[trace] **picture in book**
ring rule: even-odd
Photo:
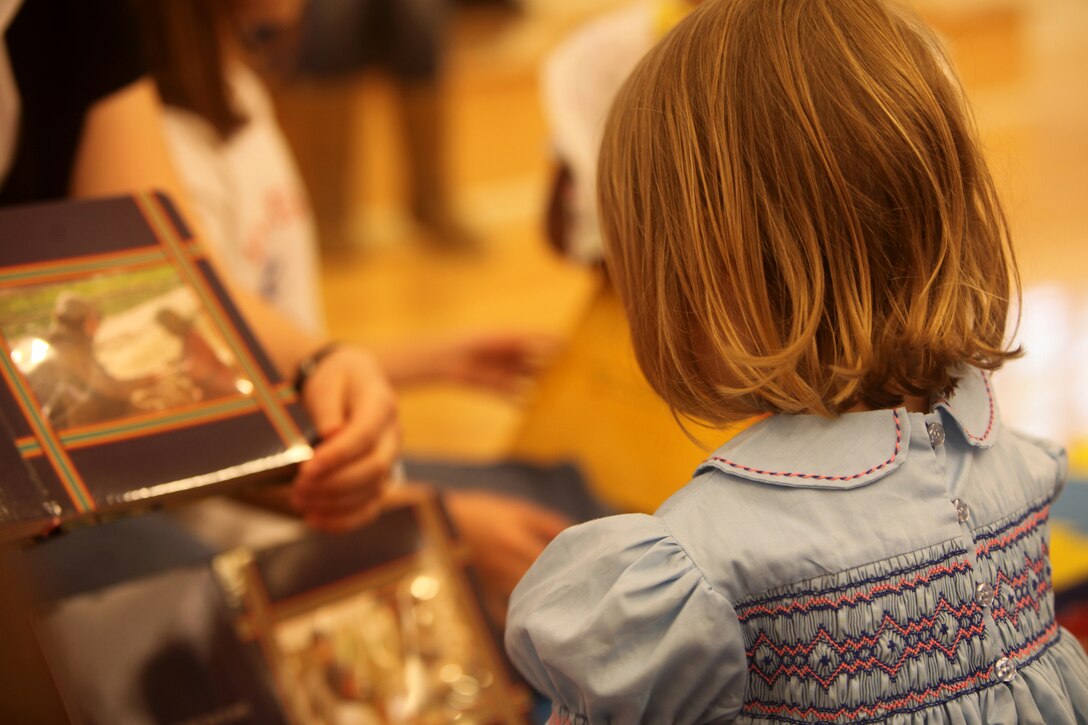
[[[251,392],[254,384],[243,375],[224,338],[215,328],[192,290],[181,281],[172,266],[159,266],[100,274],[68,282],[25,285],[0,289],[0,326],[10,357],[29,384],[42,413],[55,429],[66,429],[118,420]]]
[[[460,602],[454,582],[440,565],[423,564],[375,586],[363,586],[353,593],[307,609],[279,621],[274,628],[274,639],[280,662],[280,680],[284,698],[296,721],[321,725],[340,725],[348,723],[411,723],[421,725],[456,722],[468,725],[501,722],[499,700],[504,694],[481,644],[481,635]]]

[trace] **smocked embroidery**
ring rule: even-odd
[[[813,722],[820,723],[848,722],[852,725],[866,725],[883,721],[893,714],[910,714],[928,709],[934,705],[933,700],[945,701],[964,694],[982,689],[992,681],[993,665],[952,680],[937,682],[931,687],[898,697],[879,700],[867,705],[835,708],[802,707],[789,703],[757,703],[744,713],[753,719],[767,719],[771,717],[776,721],[806,725]]]
[[[991,611],[994,622],[1008,650],[1006,655],[1016,661],[1018,666],[1023,666],[1023,658],[1032,656],[1057,642],[1059,635],[1055,622],[1052,579],[1049,557],[1047,522],[1052,501],[1050,497],[1037,502],[1018,514],[973,532],[977,558],[978,575],[981,581],[989,581],[994,588],[994,600]]]
[[[972,532],[974,553],[952,541],[830,576],[797,584],[738,604],[736,610],[743,627],[749,674],[742,719],[797,723],[875,723],[896,715],[917,712],[1000,683],[995,668],[998,658],[1008,657],[1020,668],[1030,665],[1060,640],[1060,630],[1054,620],[1051,571],[1048,563],[1047,524],[1051,499],[1035,502],[1016,514]],[[986,611],[975,598],[976,583],[991,582],[996,595],[989,611],[998,633],[987,629]]]
[[[950,554],[907,567],[897,569],[886,575],[873,576],[845,585],[821,590],[807,589],[789,594],[790,601],[780,604],[773,604],[777,600],[782,600],[782,596],[770,597],[749,602],[742,611],[738,611],[738,618],[742,623],[759,616],[791,616],[795,613],[839,608],[843,606],[854,607],[860,602],[869,603],[882,596],[888,596],[921,586],[928,586],[938,579],[969,570],[971,566],[965,556],[966,550],[956,549]]]
[[[981,607],[975,602],[953,605],[942,594],[931,616],[899,620],[889,612],[885,612],[880,627],[870,634],[837,639],[821,625],[818,635],[807,642],[785,645],[778,644],[763,631],[746,653],[751,661],[758,660],[757,653],[763,650],[763,665],[778,665],[768,672],[757,663],[750,665],[750,671],[772,687],[781,676],[813,680],[828,691],[840,675],[881,670],[893,680],[905,665],[933,652],[940,652],[950,659],[955,659],[961,642],[984,635],[985,624],[981,617]],[[814,654],[819,655],[818,666],[789,664],[783,662],[811,660]]]
[[[968,550],[953,541],[792,586],[736,607],[744,634],[749,677],[742,717],[793,722],[873,722],[913,708],[921,709],[986,684],[996,658],[987,653],[983,642],[987,634],[984,611],[974,598],[975,577]],[[843,703],[842,692],[856,693]]]
[[[1048,522],[1050,507],[1054,498],[1049,498],[1030,507],[1024,512],[1010,521],[982,529],[974,534],[974,538],[976,545],[976,555],[980,557],[989,556],[992,552],[1002,550],[1033,534],[1041,524]]]
[[[893,410],[896,432],[896,441],[891,457],[885,461],[862,472],[849,475],[829,475],[793,472],[783,472],[767,471],[749,467],[719,456],[712,456],[710,460],[720,462],[734,468],[759,475],[775,476],[813,480],[846,481],[854,480],[876,472],[885,468],[893,463],[900,453],[902,442],[902,429],[898,410]]]
[[[1026,666],[1040,657],[1048,649],[1059,641],[1061,631],[1057,622],[1052,622],[1048,627],[1029,640],[1025,645],[1010,652],[1008,656],[1015,661],[1019,667]]]

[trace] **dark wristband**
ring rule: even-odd
[[[306,384],[316,371],[321,361],[326,357],[334,352],[340,347],[342,343],[338,341],[332,341],[323,345],[300,362],[293,381],[293,387],[296,392],[301,395]]]

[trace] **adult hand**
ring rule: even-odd
[[[303,404],[311,416],[321,440],[315,449],[314,457],[301,465],[292,489],[292,504],[311,526],[325,531],[336,532],[349,530],[369,522],[378,512],[382,492],[389,481],[400,451],[400,434],[394,393],[373,356],[356,346],[342,345],[323,358],[305,384],[302,393]]]
[[[449,382],[478,387],[502,394],[515,394],[523,391],[533,377],[541,371],[558,345],[556,340],[547,336],[513,333],[493,333],[466,337],[447,343],[445,349],[436,353],[438,376]]]
[[[550,541],[573,522],[551,510],[512,497],[480,491],[447,491],[444,495],[446,506],[463,540],[471,549],[475,567],[480,575],[487,593],[502,601],[501,610],[505,610],[505,601],[519,581]]]

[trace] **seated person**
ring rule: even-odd
[[[291,23],[290,2],[272,7],[243,0],[227,2],[200,0],[184,3],[162,3],[145,0],[139,3],[151,69],[165,103],[164,124],[169,150],[203,230],[206,243],[215,248],[237,281],[263,298],[303,329],[320,334],[324,325],[319,289],[317,235],[309,200],[292,155],[276,119],[268,92],[248,61],[256,60],[241,39],[249,23],[267,30],[273,23]],[[449,340],[414,341],[375,351],[393,385],[440,381],[467,384],[503,392],[516,391],[534,371],[553,342],[530,334],[489,333]]]
[[[170,193],[189,218],[186,196],[174,172],[161,132],[160,102],[141,55],[131,8],[125,0],[26,2],[0,2],[0,27],[6,28],[0,48],[0,104],[7,118],[0,128],[0,205],[72,197],[107,196],[154,188]],[[293,486],[299,506],[311,524],[332,532],[362,525],[374,515],[377,502],[393,471],[400,447],[394,396],[373,356],[358,346],[342,344],[331,348],[323,337],[300,328],[233,279],[228,264],[211,248],[210,259],[283,377],[290,379],[306,360],[313,371],[301,395],[322,439],[311,460],[302,465]]]
[[[307,330],[321,330],[316,234],[307,196],[263,85],[248,63],[240,26],[250,21],[265,27],[284,18],[244,0],[192,0],[186,3],[164,3],[154,0],[138,2],[144,24],[146,46],[166,105],[164,112],[166,135],[173,158],[186,184],[208,244],[215,247],[237,279]],[[549,341],[526,334],[488,334],[441,342],[415,342],[376,352],[394,386],[437,381],[461,383],[502,392],[516,390],[535,369]],[[528,503],[483,492],[451,491],[446,494],[448,507],[462,533],[476,551],[478,566],[496,600],[503,600],[548,541],[567,525],[566,518]]]

